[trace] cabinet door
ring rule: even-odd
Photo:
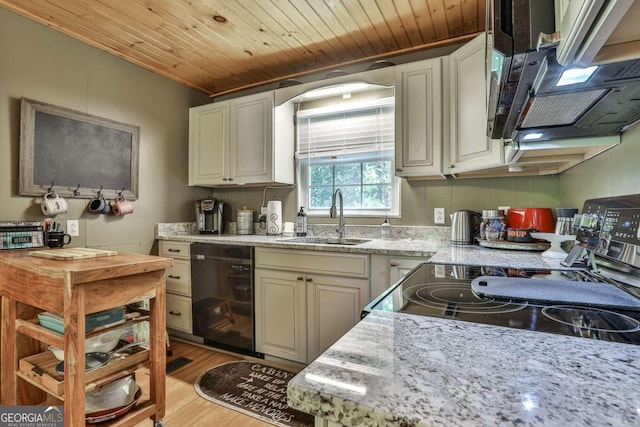
[[[217,185],[227,183],[230,173],[228,169],[229,153],[229,102],[222,102],[191,108],[189,112],[189,185]]]
[[[396,131],[396,175],[404,177],[424,177],[441,175],[442,171],[442,97],[441,58],[435,58],[402,65],[396,66],[396,104],[395,111],[396,119],[395,123]]]
[[[273,181],[272,172],[273,113],[274,109],[274,95],[271,91],[266,93],[261,93],[230,100],[230,116],[232,125],[231,132],[231,149],[230,166],[232,173],[233,184],[262,183]]]
[[[450,55],[449,60],[450,69],[449,78],[450,100],[450,158],[449,173],[455,173],[501,166],[504,162],[503,146],[500,140],[494,140],[487,137],[487,104],[486,81],[487,77],[485,57],[486,48],[484,35],[480,35]]]
[[[306,295],[305,276],[301,274],[260,269],[255,269],[255,328],[256,350],[265,354],[303,363],[307,363],[307,348]]]
[[[325,351],[360,320],[362,310],[369,300],[369,280],[317,275],[307,275],[307,282],[308,334],[309,362]]]

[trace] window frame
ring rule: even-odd
[[[329,217],[329,208],[323,209],[312,209],[309,205],[310,190],[309,181],[309,164],[313,158],[322,159],[329,156],[304,155],[300,156],[298,151],[299,147],[299,133],[298,125],[299,117],[297,113],[295,117],[296,131],[296,160],[297,198],[297,206],[304,206],[309,217]],[[401,179],[394,174],[395,149],[389,149],[385,159],[391,160],[392,175],[391,184],[391,208],[344,208],[344,215],[350,217],[401,218]],[[336,105],[329,107],[324,107],[301,110],[303,117],[318,115],[328,112],[336,112]],[[379,147],[372,147],[372,150],[361,154],[362,159],[358,162],[363,163],[381,158]],[[395,102],[389,102],[390,98],[386,97],[368,101],[366,108],[375,108],[384,105],[392,106],[395,111]],[[358,110],[364,108],[361,101],[348,108],[343,103],[338,110],[347,111]],[[331,164],[357,162],[350,159],[333,161],[326,161]],[[341,188],[334,184],[333,188]]]

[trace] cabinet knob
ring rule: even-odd
[[[397,172],[401,172],[404,170],[401,168],[396,168],[395,171]]]
[[[313,279],[311,278],[307,278],[306,282],[307,281],[309,283],[313,282]]]
[[[181,277],[182,276],[168,275],[168,278],[175,279],[180,279]]]
[[[304,277],[300,276],[296,278],[298,279],[296,280],[300,281],[304,280]]]
[[[180,251],[180,249],[176,249],[170,248],[169,247],[168,252],[179,253]]]
[[[177,316],[181,316],[181,312],[179,312],[169,311],[169,314]]]
[[[233,181],[233,178],[228,178],[228,181]]]
[[[228,181],[228,178],[222,178],[223,181]]]

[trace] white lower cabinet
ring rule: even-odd
[[[192,334],[192,308],[190,270],[190,242],[176,241],[159,241],[159,255],[161,256],[173,258],[173,265],[165,270],[166,282],[166,325],[169,328]]]
[[[265,354],[303,363],[309,363],[334,343],[360,320],[361,309],[369,302],[369,255],[341,254],[324,252],[294,251],[266,248],[256,248],[255,299],[256,350]]]
[[[306,283],[303,276],[295,273],[260,269],[255,268],[255,328],[256,350],[262,353],[304,363],[307,363],[306,326]]]

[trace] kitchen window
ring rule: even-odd
[[[338,187],[343,191],[345,216],[400,217],[400,182],[393,172],[395,135],[394,126],[394,97],[385,97],[353,102],[341,102],[323,106],[304,109],[300,108],[297,114],[297,146],[298,198],[300,206],[304,206],[309,216],[328,216],[333,193]]]

